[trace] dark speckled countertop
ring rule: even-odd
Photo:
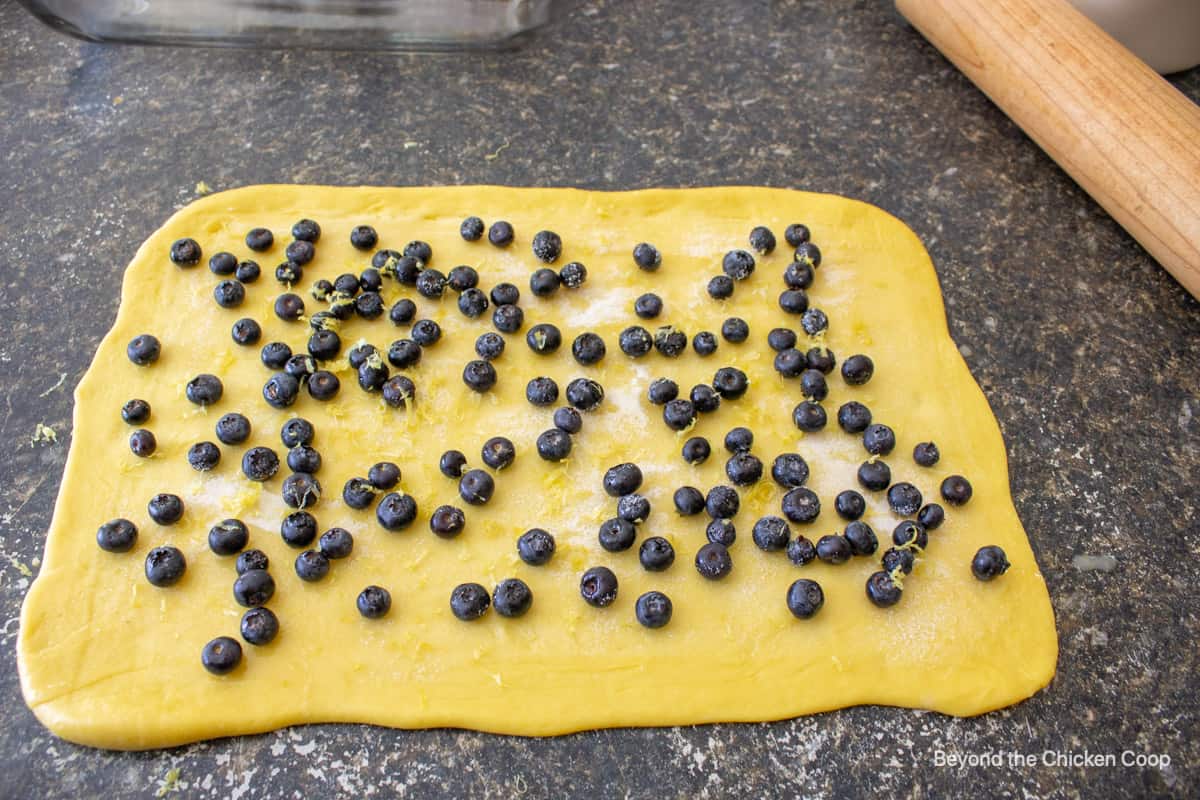
[[[0,343],[0,797],[153,797],[167,771],[179,768],[179,798],[321,797],[790,796],[802,794],[1038,797],[1196,795],[1200,792],[1199,618],[1195,607],[1200,566],[1200,307],[1032,143],[886,4],[714,0],[699,11],[692,2],[584,2],[517,53],[429,56],[335,53],[190,51],[86,45],[43,29],[10,0],[0,0],[0,297],[10,329]],[[840,193],[878,204],[915,228],[931,253],[944,289],[952,333],[996,412],[1008,443],[1014,498],[1050,587],[1062,646],[1058,674],[1047,690],[1013,708],[972,720],[887,708],[858,708],[780,723],[593,732],[539,741],[466,732],[315,726],[149,753],[110,753],[64,744],[40,727],[21,700],[14,661],[19,605],[38,563],[70,436],[72,392],[116,310],[121,271],[141,241],[193,194],[201,179],[216,189],[266,182],[421,184],[485,182],[619,188],[733,183],[784,186]],[[938,767],[937,753],[1147,752],[1170,756],[1166,767]],[[1192,99],[1200,98],[1200,70],[1174,79]],[[57,444],[30,444],[37,422],[56,429]],[[1078,556],[1105,556],[1112,571],[1080,569]]]

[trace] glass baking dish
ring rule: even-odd
[[[519,45],[528,32],[548,21],[565,0],[18,0],[37,17],[57,30],[91,41],[182,45],[365,50],[424,50],[499,49]]]

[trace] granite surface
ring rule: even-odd
[[[1010,122],[886,4],[717,0],[713,2],[584,2],[516,53],[437,56],[123,48],[81,43],[43,29],[10,0],[0,0],[0,300],[10,327],[0,346],[0,764],[0,797],[283,797],[382,796],[530,797],[594,795],[640,797],[859,795],[1063,797],[1196,796],[1200,791],[1197,586],[1200,580],[1200,307]],[[19,606],[39,559],[70,437],[71,393],[115,313],[122,268],[141,241],[193,194],[198,180],[218,189],[263,182],[415,184],[484,182],[617,188],[742,183],[831,191],[868,200],[899,216],[922,236],[938,268],[954,337],[991,402],[1008,442],[1014,499],[1050,587],[1062,643],[1058,675],[1046,691],[1013,708],[970,720],[885,708],[858,708],[775,724],[599,731],[540,741],[457,731],[404,732],[357,726],[315,726],[149,753],[110,753],[69,745],[46,733],[22,702],[13,658]],[[1045,765],[1042,752],[1167,754],[1165,767]],[[938,753],[1034,753],[1034,766],[937,766]],[[1200,98],[1200,71],[1173,78],[1192,99]],[[56,430],[58,443],[30,444],[38,422]],[[1101,556],[1111,570],[1082,569],[1078,556]]]

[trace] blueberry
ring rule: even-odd
[[[659,327],[654,336],[654,345],[660,354],[669,358],[676,358],[686,350],[688,339],[685,333],[671,326]]]
[[[331,300],[331,296],[335,290],[335,284],[325,279],[319,279],[313,283],[309,294],[316,300],[320,302],[327,302]],[[313,319],[322,314],[334,315],[329,312],[319,312],[310,319],[310,325],[313,325]]]
[[[887,464],[880,460],[869,460],[861,464],[857,472],[857,478],[860,484],[865,488],[872,491],[880,491],[887,488],[891,481],[891,471]]]
[[[325,370],[320,370],[313,373],[306,383],[310,396],[319,401],[327,401],[336,396],[340,388],[340,381],[335,374]]]
[[[710,297],[715,300],[724,300],[729,298],[733,295],[734,289],[734,284],[733,279],[726,275],[718,275],[710,279],[707,285],[706,290]]]
[[[739,281],[746,279],[755,271],[755,259],[750,253],[744,250],[732,250],[725,255],[722,261],[722,269],[724,273],[734,280]]]
[[[479,282],[479,274],[474,268],[468,265],[459,265],[450,270],[447,276],[447,286],[452,290],[458,293],[477,287]]]
[[[579,262],[569,262],[559,270],[559,278],[562,285],[568,289],[578,289],[585,283],[587,276],[587,271],[585,266]]]
[[[895,605],[901,598],[902,591],[888,572],[878,571],[871,574],[866,583],[866,593],[871,602],[878,607],[883,608]]]
[[[582,428],[582,418],[579,412],[575,408],[567,406],[556,409],[553,416],[553,424],[560,430],[569,434],[574,434],[579,433]]]
[[[366,619],[378,619],[387,615],[390,610],[392,602],[390,593],[384,588],[374,585],[369,585],[361,591],[356,600],[356,606],[360,614]]]
[[[535,406],[545,406],[552,405],[557,401],[559,394],[558,386],[552,378],[545,376],[541,376],[530,379],[526,388],[526,399]]]
[[[809,368],[803,371],[800,376],[801,395],[811,400],[818,401],[824,400],[828,395],[828,386],[824,376],[819,370]]]
[[[569,382],[566,389],[566,399],[574,407],[582,411],[593,411],[601,405],[605,394],[603,387],[596,381],[586,378],[576,378]]]
[[[716,351],[718,347],[716,335],[709,331],[703,331],[693,336],[692,346],[694,351],[702,357],[710,355]]]
[[[727,451],[733,454],[749,452],[753,444],[754,437],[752,431],[744,427],[736,427],[727,432],[724,438],[724,445]]]
[[[582,576],[580,583],[580,593],[585,602],[594,607],[607,607],[615,601],[618,591],[618,581],[616,576],[608,567],[599,566],[588,569]]]
[[[244,346],[252,346],[256,344],[261,340],[262,334],[262,329],[258,322],[250,318],[243,318],[236,321],[231,328],[231,337],[235,343]]]
[[[240,632],[243,639],[250,644],[260,646],[268,644],[275,639],[279,630],[279,624],[278,619],[274,613],[265,607],[250,608],[243,614],[240,625]]]
[[[817,582],[807,579],[797,579],[789,588],[786,597],[786,603],[790,612],[798,619],[808,619],[812,617],[820,610],[824,603],[824,596],[823,591]]]
[[[944,510],[942,506],[936,503],[930,503],[921,507],[917,513],[917,521],[929,531],[937,529],[943,522],[945,518]]]
[[[268,250],[273,246],[274,240],[273,233],[268,229],[259,227],[251,230],[246,234],[245,241],[246,246],[251,250],[257,252],[264,252]]]
[[[269,558],[260,550],[252,549],[243,551],[238,557],[235,563],[235,571],[239,576],[251,570],[267,570],[269,566]]]
[[[798,245],[795,249],[793,256],[795,261],[816,268],[820,266],[822,259],[821,253],[818,247],[809,240]]]
[[[546,323],[541,323],[532,327],[526,334],[526,342],[532,351],[541,355],[551,354],[557,351],[561,345],[562,339],[561,333],[555,325]]]
[[[493,223],[488,230],[488,241],[496,247],[505,248],[511,244],[515,235],[513,227],[510,223],[501,220]]]
[[[560,284],[560,279],[558,275],[554,270],[546,268],[542,268],[533,272],[530,277],[529,282],[530,289],[533,295],[539,297],[547,297],[556,292]]]
[[[291,232],[294,239],[314,243],[318,241],[321,235],[321,229],[318,223],[310,219],[305,218],[298,221],[292,227]]]
[[[482,359],[486,361],[493,361],[504,353],[505,345],[505,339],[497,333],[488,331],[479,336],[476,340],[474,347],[476,354]]]
[[[410,339],[400,339],[391,343],[387,352],[387,362],[397,369],[407,369],[419,363],[423,354],[422,348]],[[362,364],[355,364],[355,354],[358,348],[351,351],[351,366],[356,369]]]
[[[777,516],[765,516],[756,521],[753,527],[752,534],[753,541],[761,550],[770,552],[785,550],[791,537],[791,531],[786,520]]]
[[[828,535],[820,538],[816,545],[817,557],[824,562],[835,565],[844,563],[852,557],[853,550],[849,542],[844,536],[836,535]]]
[[[514,443],[505,437],[497,436],[488,439],[481,448],[481,457],[485,464],[495,470],[499,471],[511,465],[515,458],[516,453]]]
[[[683,516],[693,516],[705,510],[705,497],[696,487],[684,486],[677,489],[673,495],[673,502],[677,512]]]
[[[411,339],[423,347],[430,347],[436,344],[440,340],[442,333],[440,326],[435,321],[428,319],[422,319],[414,322],[410,333]]]
[[[280,534],[283,541],[288,545],[294,548],[308,547],[316,537],[318,529],[317,521],[311,514],[305,511],[296,511],[285,517],[280,526]]]
[[[800,523],[811,523],[819,516],[821,508],[819,497],[811,490],[805,487],[798,487],[789,490],[782,499],[781,504],[782,513],[790,521]]]
[[[689,394],[690,401],[695,411],[699,413],[711,413],[719,408],[721,397],[712,387],[706,384],[698,384],[692,388]]]
[[[355,509],[364,509],[372,504],[379,492],[369,481],[360,477],[355,477],[347,480],[344,485],[342,494],[343,502],[349,507]]]
[[[742,397],[748,389],[749,383],[747,375],[740,369],[727,366],[717,370],[713,378],[712,387],[723,399],[732,400]]]
[[[286,363],[292,356],[291,348],[285,343],[281,342],[272,342],[267,344],[262,348],[260,356],[263,364],[269,368],[278,370],[283,368]]]
[[[697,436],[688,439],[684,444],[681,450],[682,457],[685,462],[692,465],[698,465],[703,463],[708,459],[711,454],[711,447],[707,439]]]
[[[663,420],[669,428],[676,431],[683,431],[687,429],[696,421],[696,411],[691,401],[680,398],[667,402],[663,408]]]
[[[446,280],[444,274],[433,268],[427,268],[418,275],[416,282],[416,289],[421,296],[431,299],[441,298],[446,288]]]
[[[718,580],[724,578],[732,571],[733,563],[727,548],[723,545],[713,542],[709,542],[700,548],[695,559],[695,566],[700,575],[710,580]]]
[[[887,455],[894,449],[896,442],[895,434],[891,428],[878,422],[868,426],[863,433],[862,442],[867,452],[873,455]]]
[[[352,273],[343,273],[336,278],[331,285],[330,291],[351,297],[357,294],[360,288],[359,278]],[[328,296],[324,297],[318,297],[314,287],[314,298],[321,300],[329,300]],[[323,282],[328,285],[328,281]]]
[[[182,518],[184,511],[184,503],[178,495],[167,493],[160,493],[153,496],[148,503],[148,515],[156,523],[163,526],[175,524]]]
[[[142,458],[146,458],[152,455],[156,450],[157,445],[156,438],[152,432],[146,429],[139,429],[132,432],[129,438],[129,446],[132,453],[137,456]]]
[[[850,385],[862,385],[868,382],[873,375],[874,363],[867,355],[857,354],[849,357],[842,363],[841,372],[844,381]]]
[[[636,538],[636,528],[632,523],[620,518],[610,518],[601,524],[598,531],[598,540],[601,547],[610,552],[618,552],[627,550],[633,545]]]
[[[291,406],[297,399],[300,385],[298,379],[285,372],[279,372],[270,377],[264,385],[262,392],[263,398],[272,408],[282,409]]]
[[[460,584],[453,589],[450,598],[450,608],[455,617],[463,621],[473,621],[483,616],[489,609],[491,602],[488,592],[482,585],[473,582]]]
[[[268,480],[275,475],[279,468],[279,459],[275,452],[269,448],[260,446],[248,449],[243,455],[242,464],[242,471],[249,480],[260,482]]]
[[[768,344],[771,349],[778,352],[794,348],[798,338],[793,330],[786,328],[775,328],[770,331],[768,335]]]
[[[618,343],[623,353],[632,358],[639,358],[648,354],[654,345],[654,340],[649,331],[643,327],[635,325],[625,329],[620,333]]]
[[[309,582],[316,582],[322,580],[328,573],[330,566],[328,558],[322,553],[316,550],[306,550],[297,555],[294,564],[295,572],[300,579]]]
[[[198,264],[202,256],[202,252],[198,243],[190,238],[182,238],[172,243],[169,253],[171,261],[181,267],[190,267]]]
[[[617,511],[617,516],[621,519],[634,524],[640,524],[648,518],[651,508],[649,501],[642,495],[634,493],[622,497],[618,500]]]
[[[719,485],[710,489],[705,500],[705,509],[710,517],[714,519],[731,519],[736,516],[740,508],[740,499],[736,490],[729,486]]]
[[[423,263],[427,263],[431,260],[433,255],[431,246],[426,242],[419,240],[410,241],[404,248],[402,256],[414,258]]]
[[[942,498],[948,503],[955,506],[965,505],[971,498],[973,494],[973,488],[965,477],[958,475],[952,475],[943,480],[940,489]]]
[[[788,225],[785,231],[785,239],[790,246],[795,247],[809,241],[811,236],[809,228],[805,225],[800,223],[794,223]]]
[[[1006,572],[1011,566],[1003,549],[993,544],[979,549],[973,558],[971,564],[971,570],[974,577],[981,581],[990,581]]]
[[[376,508],[376,516],[378,521],[383,528],[390,531],[398,531],[407,528],[415,519],[418,511],[416,502],[412,497],[403,493],[393,492],[384,496],[379,502]]]
[[[312,242],[301,240],[297,240],[288,244],[285,250],[285,257],[291,262],[303,266],[311,262],[315,256],[316,252],[315,247]]]
[[[494,590],[492,604],[498,614],[507,618],[514,618],[522,616],[528,611],[531,606],[533,599],[532,593],[528,585],[519,579],[510,578],[501,581]]]
[[[289,449],[297,447],[311,445],[315,436],[315,428],[308,420],[298,417],[293,417],[282,424],[280,431],[281,443]]]
[[[423,266],[421,262],[415,257],[402,255],[393,262],[388,262],[392,266],[385,265],[380,268],[382,272],[393,274],[397,281],[403,285],[414,286]]]
[[[274,580],[266,570],[253,569],[240,574],[234,583],[233,594],[236,602],[244,607],[259,607],[265,605],[273,596],[276,588]]]
[[[668,378],[657,378],[648,386],[647,395],[649,402],[655,405],[664,405],[678,396],[679,390],[678,384],[675,381]]]
[[[282,485],[281,494],[284,503],[292,508],[301,509],[315,505],[321,496],[321,487],[319,481],[311,474],[304,472],[296,472],[285,478]]]
[[[360,250],[369,250],[375,247],[378,241],[378,235],[374,228],[368,225],[360,225],[353,228],[350,233],[349,240],[353,247]]]
[[[911,574],[915,561],[914,553],[911,549],[891,547],[883,555],[880,563],[886,572],[894,574],[898,570],[903,574]]]
[[[511,283],[504,282],[494,285],[490,293],[491,302],[497,306],[506,305],[515,305],[519,302],[520,294],[518,287]]]
[[[814,432],[822,430],[827,422],[827,416],[823,407],[817,402],[810,400],[805,400],[798,404],[793,411],[793,422],[798,429],[805,432]]]
[[[220,463],[221,453],[217,445],[211,442],[199,442],[190,447],[187,454],[188,463],[194,470],[203,472],[212,470]]]
[[[494,479],[486,472],[475,468],[463,474],[459,482],[459,492],[464,501],[473,505],[485,505],[493,495],[495,487]]]
[[[744,343],[749,336],[749,327],[745,320],[736,317],[732,317],[727,319],[722,323],[721,334],[726,341],[733,343]]]
[[[642,242],[634,247],[632,255],[634,262],[640,269],[650,272],[656,271],[661,265],[662,258],[660,252],[654,245]]]
[[[672,616],[673,608],[670,598],[662,592],[656,591],[650,591],[639,596],[635,604],[635,614],[638,622],[647,628],[654,629],[661,628],[668,624]]]
[[[760,459],[747,452],[733,454],[727,461],[725,468],[726,475],[733,484],[740,486],[751,485],[761,479],[763,471],[763,465]]]
[[[307,354],[296,354],[289,358],[283,370],[298,381],[305,381],[316,371],[317,367],[316,360]]]
[[[917,487],[907,482],[900,482],[891,486],[887,492],[887,499],[892,512],[900,516],[908,516],[916,514],[923,501],[921,493]]]
[[[866,511],[866,502],[862,494],[854,490],[844,490],[838,494],[835,500],[835,510],[840,517],[847,520],[859,520]]]
[[[377,489],[384,491],[390,490],[399,482],[401,475],[401,469],[393,462],[378,462],[372,466],[368,472],[368,481]]]
[[[212,255],[209,260],[209,269],[213,274],[225,276],[231,275],[236,271],[237,265],[237,258],[231,253],[222,251]]]
[[[786,556],[791,563],[796,566],[802,566],[816,559],[816,550],[814,545],[805,536],[799,535],[788,543],[786,550]]]
[[[213,295],[216,303],[223,308],[234,308],[241,305],[245,299],[245,288],[238,280],[229,279],[219,282],[214,288]]]
[[[446,477],[458,480],[466,470],[467,461],[465,456],[461,451],[455,450],[447,450],[441,456],[439,460],[439,469]]]
[[[809,300],[804,289],[787,289],[780,293],[778,300],[779,307],[784,311],[790,314],[807,314]]]
[[[477,241],[483,236],[484,228],[484,223],[482,219],[476,216],[469,216],[464,219],[460,226],[460,236],[466,241],[472,242]]]
[[[389,311],[389,319],[395,326],[401,326],[409,324],[413,319],[417,310],[415,303],[411,299],[403,298],[395,302]]]
[[[138,531],[133,522],[123,518],[117,518],[102,524],[97,531],[96,540],[99,547],[107,552],[120,553],[128,552],[136,543]]]
[[[940,453],[938,447],[933,441],[919,443],[914,447],[913,454],[913,459],[919,466],[930,467],[936,464],[940,458]]]
[[[645,293],[636,298],[634,305],[635,314],[642,319],[653,319],[658,317],[661,313],[663,309],[663,304],[662,300],[658,295],[651,293]]]
[[[293,284],[300,282],[303,276],[303,265],[293,260],[288,260],[277,265],[275,272],[275,278],[279,283],[289,287]]]
[[[803,457],[796,453],[784,453],[777,456],[774,460],[771,471],[772,477],[781,487],[789,489],[802,486],[808,479],[810,472],[809,468]]]
[[[241,662],[242,654],[241,646],[235,639],[225,636],[221,636],[213,639],[204,646],[201,653],[201,663],[208,672],[215,675],[226,675],[233,671]]]
[[[341,339],[336,332],[326,329],[314,331],[307,342],[307,350],[313,357],[321,361],[328,361],[336,358],[342,347]]]
[[[903,520],[895,527],[892,534],[893,543],[899,548],[910,543],[919,550],[923,550],[927,547],[928,541],[927,533],[921,524],[908,520]]]
[[[360,318],[372,320],[382,316],[384,309],[384,304],[381,296],[376,292],[369,291],[359,294],[354,300],[354,311]]]
[[[777,353],[773,361],[773,367],[783,378],[797,378],[807,367],[807,361],[804,354],[795,349],[785,349]]]
[[[555,553],[556,545],[554,537],[544,529],[534,528],[522,534],[517,541],[517,552],[522,561],[532,566],[541,566],[549,562]]]
[[[383,276],[379,269],[372,267],[368,267],[361,272],[358,279],[358,286],[364,292],[371,292],[378,293],[382,290],[383,284]]]
[[[751,230],[748,240],[751,247],[761,255],[769,255],[775,249],[776,241],[774,234],[766,226],[757,226]]]
[[[536,448],[539,456],[544,460],[552,462],[559,462],[565,460],[570,454],[572,447],[572,439],[567,433],[556,427],[545,431],[539,435],[536,441]]]
[[[509,304],[497,305],[493,312],[492,321],[497,330],[506,333],[514,333],[520,330],[524,322],[524,313],[520,306]]]
[[[675,557],[674,548],[666,538],[655,536],[645,539],[639,549],[639,561],[643,568],[652,572],[664,571],[673,564]]]
[[[161,345],[157,338],[149,334],[142,334],[133,338],[127,345],[127,356],[132,363],[141,366],[149,365],[157,361],[161,352]]]
[[[481,360],[472,360],[463,369],[463,380],[466,385],[473,390],[480,393],[486,392],[494,386],[497,380],[497,374],[495,369],[489,362]]]
[[[635,464],[627,462],[611,467],[606,471],[602,482],[605,492],[612,497],[619,497],[634,493],[641,487],[643,480],[643,474],[640,468]]]
[[[131,425],[139,425],[145,423],[149,418],[151,414],[151,408],[148,402],[140,399],[131,399],[122,406],[121,415],[124,422]]]
[[[305,312],[304,300],[294,293],[285,293],[278,296],[274,303],[274,311],[277,317],[284,321],[295,321]]]
[[[834,352],[825,347],[821,346],[813,346],[805,354],[805,358],[809,369],[817,370],[823,375],[828,375],[834,368],[836,364],[836,358]]]
[[[321,534],[318,545],[321,552],[328,559],[340,559],[348,557],[353,549],[353,538],[350,532],[344,528],[334,527]]]
[[[878,547],[878,538],[870,526],[860,520],[849,522],[842,534],[849,544],[854,555],[869,556],[875,553]]]
[[[872,414],[868,407],[856,401],[849,401],[839,408],[837,417],[839,426],[847,433],[854,434],[862,433],[871,424]]]
[[[465,514],[461,509],[448,505],[441,505],[430,515],[430,529],[437,536],[447,539],[453,538],[460,534],[464,528],[466,520]]]
[[[462,294],[458,295],[458,311],[462,311],[463,316],[473,320],[477,317],[482,317],[487,310],[487,296],[480,290],[473,287],[468,289],[463,289]]]
[[[815,308],[809,308],[803,315],[801,322],[801,326],[808,335],[815,336],[828,329],[828,319],[826,314],[822,310]]]

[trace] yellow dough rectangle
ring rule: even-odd
[[[1047,590],[1010,499],[1004,443],[990,409],[949,336],[935,272],[917,237],[898,220],[870,205],[830,195],[742,187],[612,193],[503,187],[363,188],[256,186],[204,197],[177,213],[142,246],[126,272],[119,314],[76,391],[73,438],[41,570],[24,603],[18,647],[23,695],[40,720],[64,739],[110,748],[149,748],[304,723],[344,721],[403,727],[457,726],[503,733],[545,735],[598,727],[772,720],[858,704],[889,704],[970,716],[1017,702],[1046,685],[1054,673],[1058,645]],[[286,411],[265,404],[259,346],[239,347],[229,336],[233,321],[250,316],[263,325],[262,343],[281,339],[303,353],[310,326],[278,319],[271,307],[283,288],[272,276],[301,217],[319,221],[323,233],[296,289],[311,313],[325,307],[308,293],[314,281],[369,267],[371,256],[348,242],[353,226],[372,224],[386,249],[419,239],[432,244],[430,267],[474,266],[484,292],[503,280],[520,286],[526,324],[496,361],[498,384],[485,395],[468,390],[460,377],[478,336],[493,329],[490,310],[476,320],[460,314],[453,291],[433,301],[389,279],[382,289],[386,307],[406,296],[444,332],[410,371],[417,393],[411,408],[392,408],[360,389],[345,359],[350,345],[365,339],[382,351],[409,332],[383,318],[343,322],[337,400],[319,404],[305,393]],[[896,431],[892,479],[911,481],[932,502],[945,475],[964,474],[975,488],[971,502],[948,510],[893,608],[875,608],[863,590],[897,522],[881,492],[866,492],[854,478],[867,453],[836,422],[837,407],[854,398]],[[793,221],[807,224],[824,257],[808,295],[831,321],[823,340],[839,359],[863,352],[875,361],[875,377],[857,388],[830,373],[827,428],[803,435],[791,421],[801,390],[773,370],[768,330],[800,323],[776,304],[791,253],[782,232]],[[301,582],[291,566],[298,552],[280,539],[282,470],[265,484],[252,483],[239,470],[244,449],[261,444],[284,456],[279,426],[294,415],[314,422],[323,496],[312,510],[322,530],[340,525],[354,534],[355,550],[318,583]],[[837,566],[816,561],[800,567],[750,541],[754,520],[779,511],[784,491],[769,477],[773,457],[790,450],[804,455],[823,508],[816,522],[790,526],[813,541],[844,528],[832,505],[842,489],[862,490],[881,551]],[[242,609],[233,599],[234,559],[210,552],[206,532],[228,516],[250,527],[250,545],[269,554],[281,634],[269,646],[249,646],[233,674],[212,677],[200,665],[201,647],[217,635],[237,636]],[[671,500],[676,487],[725,485],[723,435],[739,424],[750,428],[766,473],[756,485],[742,488],[731,576],[705,581],[692,565],[708,518],[677,516]],[[600,482],[605,469],[622,461],[640,464],[652,510],[637,537],[664,536],[675,546],[676,562],[664,572],[647,572],[638,563],[638,547],[612,554],[597,545],[597,527],[616,510]],[[526,382],[544,374],[564,389],[573,377],[595,378],[607,392],[599,409],[585,413],[568,461],[549,464],[534,449],[554,410],[526,402]],[[654,378],[671,377],[685,393],[726,365],[746,372],[751,389],[679,434],[667,428],[645,391]],[[343,483],[383,460],[396,462],[420,513],[407,531],[387,532],[371,509],[351,510],[340,499]],[[467,506],[436,466],[443,450],[458,448],[478,468],[483,441],[499,434],[516,443],[516,463],[496,475],[496,495],[486,507]],[[528,615],[460,622],[449,611],[450,590],[466,580],[492,587],[508,576],[528,582],[535,599]],[[719,333],[715,354],[628,358],[618,348],[618,333],[633,324]],[[554,267],[578,260],[588,268],[585,285],[537,298],[529,291],[532,235],[544,228],[561,234],[564,251]],[[757,224],[772,228],[780,244],[724,302],[710,299],[704,286]],[[241,308],[218,308],[206,259],[220,250],[262,264]],[[184,457],[192,443],[213,440],[216,419],[235,410],[250,418],[254,433],[242,446],[224,446],[218,468],[196,473]],[[149,401],[158,450],[149,460],[132,455],[119,408],[134,396]],[[142,574],[148,550],[171,543],[187,556],[187,572],[173,588],[152,587]],[[611,567],[621,582],[616,602],[599,610],[579,598],[579,575],[595,564]],[[467,215],[512,222],[517,238],[507,249],[461,239],[458,226]],[[801,576],[821,583],[826,603],[813,619],[797,620],[784,603],[788,585]],[[671,596],[675,612],[668,626],[650,631],[635,620],[634,600],[652,588]],[[516,538],[532,526],[552,532],[558,551],[546,566],[528,566],[517,557]],[[97,526],[119,516],[134,521],[140,534],[132,551],[116,555],[96,547]],[[973,578],[970,558],[988,543],[1004,548],[1012,568],[991,583]],[[223,399],[204,411],[184,398],[185,383],[199,373],[216,373],[224,383]],[[148,519],[146,502],[159,491],[179,494],[187,507],[181,523],[164,528]],[[430,533],[429,514],[443,503],[466,509],[465,532],[447,541]],[[390,589],[394,607],[382,620],[361,618],[354,599],[370,583]],[[560,326],[565,344],[554,355],[534,355],[523,334],[540,321]],[[603,336],[608,354],[597,366],[582,366],[571,357],[571,341],[586,330]],[[139,368],[125,356],[126,343],[144,332],[163,342],[159,362]],[[173,240],[193,237],[205,251],[200,265],[182,270],[167,258]],[[679,448],[695,434],[710,440],[714,454],[699,467],[684,463]],[[663,254],[658,272],[639,271],[630,254],[638,242],[653,242]],[[737,345],[719,338],[722,321],[733,315],[749,322],[750,339]],[[663,298],[658,320],[637,320],[633,300],[648,290]],[[243,239],[256,226],[275,232],[271,251],[252,254]],[[936,440],[942,460],[930,469],[914,464],[912,448]]]

